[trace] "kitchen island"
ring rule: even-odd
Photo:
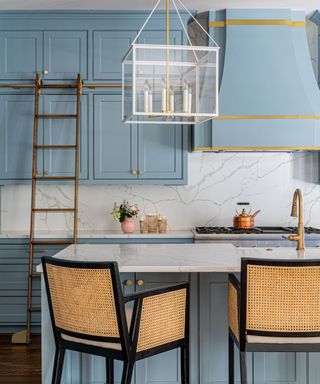
[[[124,291],[128,292],[189,280],[191,288],[191,364],[190,368],[192,384],[227,383],[227,273],[240,271],[241,257],[250,257],[284,259],[320,258],[320,249],[310,248],[303,252],[288,248],[237,248],[229,244],[82,244],[69,246],[54,257],[80,261],[118,261]],[[318,367],[316,354],[292,353],[280,354],[261,353],[248,356],[250,381],[257,383],[283,382],[287,383],[304,384],[309,380],[309,384],[318,383]],[[179,356],[177,351],[171,351],[137,363],[133,382],[137,384],[150,384],[154,382],[165,384],[179,383]],[[63,383],[101,384],[105,382],[105,366],[102,358],[79,354],[75,352],[69,352],[66,357],[63,378]],[[42,282],[42,384],[50,384],[54,352],[54,343],[43,281]],[[38,272],[42,271],[41,265],[38,265]],[[117,370],[120,374],[120,363]]]

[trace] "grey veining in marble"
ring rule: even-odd
[[[55,255],[55,257],[74,261],[114,261],[118,262],[120,272],[240,272],[241,257],[269,258],[280,259],[320,259],[320,250],[317,248],[307,248],[304,252],[289,248],[237,248],[230,244],[122,244],[82,244],[78,245],[71,245]],[[38,273],[42,271],[41,264],[37,268]]]
[[[79,189],[79,229],[84,231],[109,230],[119,231],[119,223],[114,222],[110,213],[114,202],[126,199],[139,205],[142,213],[157,212],[168,217],[169,230],[187,230],[198,225],[231,225],[237,201],[249,201],[254,209],[261,209],[261,213],[256,218],[256,225],[294,225],[297,220],[290,217],[290,208],[293,192],[298,186],[303,191],[305,202],[305,225],[320,227],[320,188],[318,176],[318,154],[302,152],[293,154],[287,153],[257,153],[192,153],[188,155],[189,163],[189,180],[187,186],[135,185],[81,185]],[[1,231],[29,231],[30,197],[30,186],[3,186],[2,190],[1,203]],[[53,207],[70,207],[71,186],[39,186],[39,205]],[[72,229],[72,217],[68,212],[54,215],[39,214],[37,227],[42,230],[59,231]]]

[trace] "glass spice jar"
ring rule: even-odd
[[[139,220],[140,228],[140,233],[144,234],[148,233],[148,221],[146,217],[147,216],[140,216]]]
[[[158,221],[158,225],[159,233],[166,233],[167,231],[167,218],[164,216],[159,216]]]

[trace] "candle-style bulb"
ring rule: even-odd
[[[173,113],[174,111],[174,90],[172,85],[170,88],[169,104],[170,102],[170,112]]]
[[[185,79],[184,81],[183,86],[183,113],[188,113],[189,107],[188,109],[189,95],[189,88],[188,83]]]
[[[144,84],[144,112],[148,113],[149,111],[149,97],[150,85],[147,79]]]
[[[167,102],[166,97],[167,96],[166,93],[167,93],[166,90],[166,83],[164,79],[163,78],[161,82],[162,88],[162,112],[166,112],[166,106]]]

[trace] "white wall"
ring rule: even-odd
[[[80,186],[79,203],[80,229],[119,229],[119,224],[113,221],[110,214],[114,201],[120,202],[124,198],[139,205],[142,213],[157,212],[167,216],[171,229],[188,229],[197,225],[211,224],[216,225],[231,225],[237,201],[249,201],[254,209],[262,210],[256,220],[256,225],[284,225],[295,224],[296,220],[290,217],[290,207],[294,190],[298,187],[302,189],[305,201],[305,220],[307,225],[320,227],[320,186],[318,182],[318,154],[302,153],[293,154],[285,153],[191,153],[189,157],[189,183],[185,186]],[[30,186],[8,186],[1,189],[1,223],[2,231],[13,230],[29,231],[30,193]],[[67,197],[73,189],[64,186],[40,188],[40,203],[45,206],[58,207],[69,205],[70,201]],[[50,214],[50,219],[43,216],[39,222],[39,228],[55,230],[71,228],[71,220],[64,214]]]

